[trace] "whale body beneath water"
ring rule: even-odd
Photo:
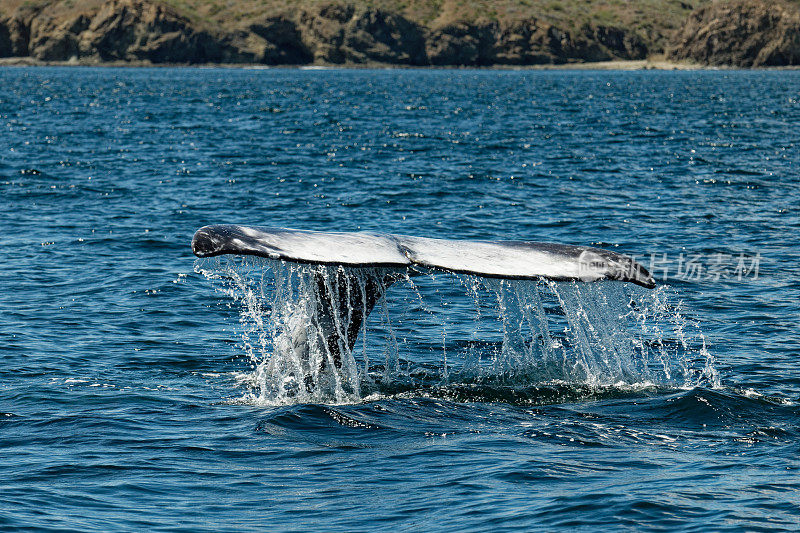
[[[308,323],[317,334],[326,354],[320,363],[323,368],[329,363],[341,368],[343,354],[352,351],[365,318],[391,285],[406,275],[435,270],[505,279],[538,279],[587,282],[615,280],[652,288],[656,285],[649,272],[632,258],[615,252],[592,247],[524,241],[468,241],[361,232],[346,233],[313,231],[225,224],[204,226],[195,233],[191,244],[194,254],[202,258],[228,254],[256,256],[290,262],[343,267],[332,270],[321,270],[313,272],[312,295],[317,304]],[[293,347],[308,351],[308,332],[300,329],[293,334]],[[358,267],[386,267],[386,270],[375,270],[356,279]],[[307,374],[306,387],[310,386]]]

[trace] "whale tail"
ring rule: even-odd
[[[416,237],[389,234],[321,232],[235,225],[213,225],[200,228],[195,234],[192,243],[192,251],[199,257],[210,257],[226,254],[258,256],[291,262],[358,267],[398,267],[439,270],[505,279],[547,279],[557,281],[584,281],[615,280],[632,283],[648,288],[655,288],[655,283],[649,272],[641,265],[628,256],[607,250],[591,247],[524,241],[470,241]]]
[[[344,354],[352,351],[366,317],[392,284],[410,274],[416,274],[428,269],[506,279],[539,279],[589,282],[614,279],[653,289],[655,283],[648,271],[630,257],[611,251],[589,247],[521,241],[465,241],[414,237],[388,234],[320,232],[235,225],[213,225],[201,228],[193,235],[192,250],[199,257],[212,257],[226,254],[259,256],[275,260],[337,267],[314,270],[310,291],[315,303],[305,324],[299,324],[293,334],[291,344],[296,347],[309,344],[306,328],[314,332],[327,357],[319,361],[323,370],[327,364],[340,368]],[[312,386],[306,376],[306,387]]]
[[[391,285],[402,277],[399,273],[382,274],[374,273],[358,276],[351,272],[340,268],[332,276],[316,270],[313,275],[313,290],[317,308],[311,319],[316,330],[320,332],[326,351],[331,356],[332,362],[337,368],[341,367],[343,353],[351,352],[355,346],[359,333],[366,318]]]

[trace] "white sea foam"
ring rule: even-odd
[[[493,279],[433,272],[416,278],[403,275],[377,304],[370,317],[359,325],[358,341],[352,349],[343,341],[331,346],[324,331],[338,330],[340,339],[358,323],[354,305],[363,305],[363,299],[346,300],[352,294],[365,295],[367,279],[381,279],[395,271],[388,269],[303,265],[256,258],[226,257],[198,261],[196,269],[218,283],[217,288],[240,304],[240,347],[254,368],[241,382],[248,391],[242,401],[260,404],[359,402],[393,391],[416,391],[455,384],[483,384],[495,387],[521,387],[570,384],[593,388],[691,387],[701,385],[718,386],[718,376],[698,324],[688,319],[673,290],[663,286],[651,291],[618,282],[586,283]],[[329,294],[336,295],[332,303],[319,301],[319,282],[323,279]],[[326,326],[321,325],[322,305],[329,306]]]

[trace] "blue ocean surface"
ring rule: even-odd
[[[99,531],[462,531],[573,530],[720,531],[797,530],[800,526],[800,245],[800,71],[576,71],[1,68],[0,84],[0,530]],[[273,294],[298,267],[268,261],[196,260],[189,245],[196,228],[217,222],[336,231],[372,231],[457,239],[519,239],[599,246],[636,257],[660,282],[654,291],[615,282],[582,283],[486,280],[438,272],[408,280],[387,292],[352,355],[359,389],[307,398],[267,371],[279,348],[270,323],[295,299]],[[552,338],[524,313],[535,299],[547,312]]]

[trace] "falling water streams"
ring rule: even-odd
[[[683,388],[718,385],[718,376],[698,324],[687,319],[667,286],[651,291],[618,282],[585,283],[495,279],[430,272],[412,276],[390,269],[297,264],[258,258],[200,259],[195,269],[219,283],[217,287],[240,305],[240,347],[254,368],[247,397],[258,404],[349,403],[400,391],[422,393],[460,386],[485,387],[486,391],[553,386],[589,388]],[[364,298],[348,299],[350,294],[367,294],[369,279],[399,277],[366,321],[359,318],[369,314]],[[342,341],[332,344],[319,317],[328,315],[341,340],[354,327],[359,337],[353,347]],[[422,361],[405,358],[407,345],[426,346],[429,357]],[[323,279],[334,301],[321,301],[317,280]],[[348,284],[347,290],[340,290],[338,284]]]

